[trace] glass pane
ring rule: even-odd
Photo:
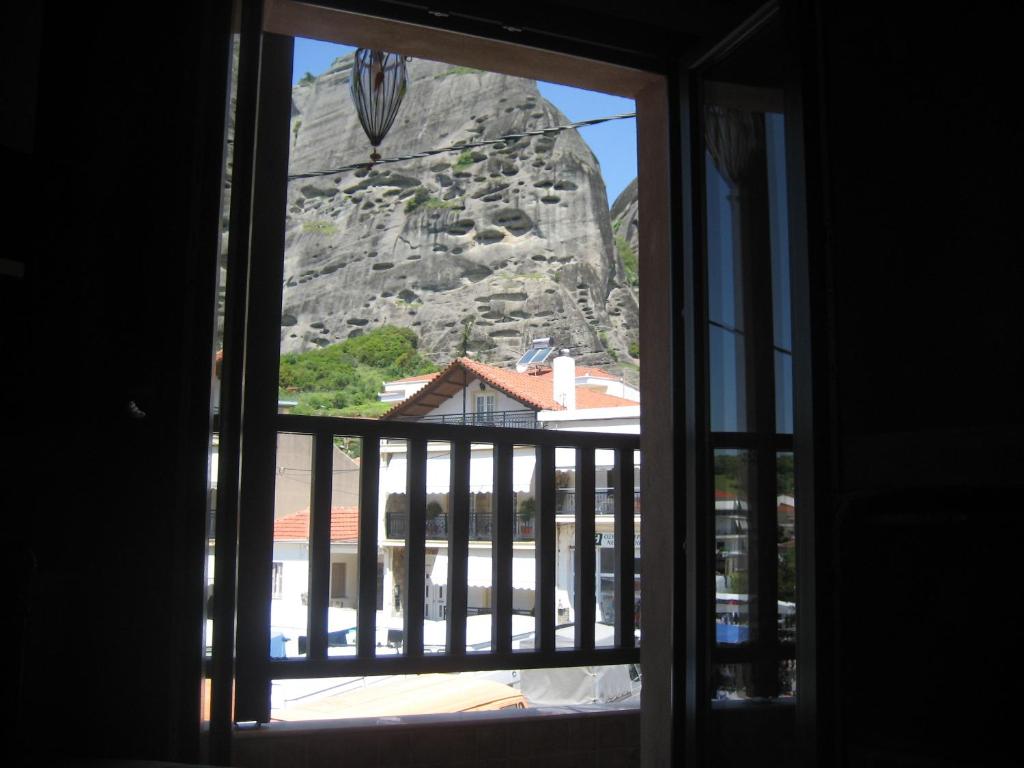
[[[736,644],[751,641],[750,602],[750,509],[749,498],[750,454],[745,451],[727,449],[714,452],[715,537],[716,640],[718,644]]]
[[[467,568],[467,594],[466,649],[470,652],[490,651],[492,645],[493,579],[492,543],[495,536],[493,496],[493,446],[489,444],[472,444],[471,449],[469,543],[469,562]]]
[[[740,432],[747,430],[747,416],[745,374],[746,339],[743,335],[732,330],[712,325],[709,330],[709,356],[711,431]]]
[[[379,610],[376,631],[376,655],[402,654],[404,647],[404,609],[407,599],[407,578],[408,496],[408,469],[406,440],[380,440],[379,498],[378,527],[380,534],[378,560],[384,565],[379,595]]]
[[[793,394],[792,367],[792,357],[791,353],[775,350],[774,355],[775,385],[775,410],[776,432],[783,434],[793,434],[793,409],[794,405]]]
[[[785,127],[783,114],[776,112],[767,112],[764,117],[768,190],[769,223],[772,265],[772,293],[774,346],[788,351],[792,349],[791,305],[790,292],[790,257],[789,248],[787,182],[785,170]]]
[[[615,510],[618,493],[615,481],[616,459],[614,451],[600,449],[595,452],[595,543],[597,549],[595,555],[595,591],[597,599],[595,617],[595,647],[614,646],[614,626],[616,615],[615,563],[614,552],[616,532]]]
[[[752,664],[718,664],[715,669],[715,678],[713,690],[713,698],[717,700],[738,700],[754,698],[754,677]]]
[[[794,659],[780,662],[779,667],[779,697],[795,697],[797,692],[797,682],[796,677],[797,661]]]
[[[224,183],[220,202],[221,224],[217,274],[217,308],[215,324],[215,349],[211,351],[214,356],[211,380],[211,407],[214,413],[219,413],[221,397],[221,370],[223,351],[224,317],[227,273],[232,173],[232,153],[238,77],[237,64],[239,36],[233,33],[230,40],[229,106],[224,159]],[[211,437],[209,456],[206,556],[206,580],[204,611],[204,677],[202,685],[201,716],[202,721],[210,720],[211,680],[205,675],[212,673],[207,664],[212,655],[214,636],[213,594],[215,581],[215,548],[217,487],[219,452],[219,434],[213,433]]]
[[[709,348],[711,427],[713,431],[743,431],[747,430],[745,364],[746,344],[744,330],[745,323],[742,290],[743,270],[733,231],[735,212],[738,200],[708,151],[705,158],[707,207],[708,297],[710,331]]]
[[[793,432],[792,345],[791,300],[787,186],[785,167],[784,117],[780,112],[765,113],[765,131],[772,272],[772,300],[773,314],[776,432],[788,434]]]
[[[532,650],[534,644],[535,622],[536,570],[535,559],[536,555],[535,532],[538,513],[536,499],[536,447],[531,445],[516,445],[514,449],[513,466],[514,514],[512,580],[512,646],[514,651],[521,647]]]
[[[641,508],[640,477],[640,451],[633,451],[634,474],[633,479],[634,513],[633,527],[634,551],[633,596],[634,612],[633,623],[636,646],[640,646],[641,632],[640,628],[641,622]]]
[[[306,655],[308,644],[309,544],[313,437],[307,434],[279,433],[277,440],[272,579],[272,598],[270,616],[270,654],[272,658],[287,658]]]
[[[557,549],[556,554],[556,593],[554,602],[556,634],[556,649],[562,650],[575,648],[574,631],[576,610],[575,577],[576,496],[576,452],[575,448],[557,447],[556,452],[555,492]]]
[[[777,531],[778,553],[778,630],[780,642],[795,642],[797,622],[796,587],[796,541],[795,534],[794,455],[790,452],[779,452],[777,456]]]
[[[425,653],[442,652],[446,649],[446,636],[448,601],[448,552],[447,545],[449,511],[450,507],[451,445],[446,442],[431,442],[428,447],[426,478],[426,502],[425,537],[424,622],[423,633]]]
[[[350,656],[356,654],[357,624],[359,589],[359,543],[358,539],[360,507],[359,464],[362,443],[358,437],[335,436],[332,463],[332,483],[329,603],[328,614],[328,656]]]

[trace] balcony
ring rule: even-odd
[[[596,515],[611,515],[615,514],[616,492],[614,488],[596,488],[594,492],[595,501],[594,510]],[[556,513],[560,515],[575,515],[577,510],[576,489],[556,489]],[[634,513],[639,515],[640,509],[640,489],[632,489]]]
[[[395,421],[410,421],[451,425],[489,427],[500,428],[535,429],[539,427],[535,411],[527,409],[521,410],[495,411],[486,412],[433,415],[419,417],[402,417]]]
[[[308,540],[309,595],[302,608],[308,629],[305,654],[283,658],[270,658],[270,631],[264,611],[240,612],[236,631],[246,640],[239,657],[240,684],[236,698],[239,717],[264,722],[269,720],[268,692],[271,680],[470,671],[638,664],[639,650],[635,629],[634,537],[614,537],[614,590],[606,584],[613,577],[602,555],[599,597],[594,527],[598,511],[613,512],[616,531],[634,531],[635,495],[633,488],[639,435],[525,429],[525,414],[495,413],[487,417],[518,428],[444,423],[440,421],[391,421],[276,414],[273,427],[278,434],[309,435],[312,443],[311,506]],[[329,629],[332,544],[331,538],[335,443],[340,440],[358,449],[358,516],[355,605],[352,614],[356,641],[338,656]],[[404,596],[425,595],[427,542],[440,542],[449,558],[443,629],[426,616],[424,597],[401,600],[400,610],[391,606],[391,593],[383,595],[387,617],[378,615],[380,536],[403,541],[402,574]],[[242,534],[240,557],[251,563],[252,578],[239,583],[240,605],[270,605],[272,525],[252,525]],[[489,541],[493,570],[486,648],[473,643],[467,625],[476,631],[480,617],[469,606],[470,541]],[[574,532],[562,545],[575,548],[573,583],[577,584],[575,621],[570,627],[558,627],[556,570],[561,536],[555,526],[559,508],[576,510]],[[432,514],[428,491],[428,458],[436,445],[447,443],[450,486],[444,513]],[[492,493],[484,509],[471,489],[471,456],[482,445],[490,446]],[[574,450],[577,498],[556,492],[556,451]],[[518,502],[523,453],[534,461],[530,478],[532,509],[528,514]],[[386,465],[399,455],[406,464],[400,483],[382,494]],[[525,579],[514,542],[531,541],[535,553],[528,559],[531,578]],[[400,653],[382,653],[379,637],[394,634],[403,638]],[[524,609],[532,613],[528,642],[512,630]],[[597,462],[612,480],[616,490],[596,487]],[[381,507],[390,492],[404,497],[400,511]],[[519,604],[524,580],[534,586],[529,609]],[[609,604],[603,621],[596,611],[599,599]]]
[[[495,528],[493,512],[471,510],[469,514],[469,541],[493,541]],[[388,511],[385,516],[385,538],[393,540],[404,540],[408,533],[408,515],[404,512],[396,512]],[[535,540],[534,525],[534,515],[516,512],[514,516],[514,524],[513,541],[531,541]],[[443,513],[426,520],[425,540],[448,541],[448,513]]]

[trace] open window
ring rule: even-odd
[[[660,76],[545,52],[433,31],[290,3],[273,3],[242,32],[235,166],[252,174],[232,179],[232,198],[252,201],[234,206],[220,417],[221,497],[217,542],[218,635],[215,643],[213,721],[226,731],[233,722],[268,722],[272,680],[464,670],[636,664],[639,616],[637,594],[638,435],[516,429],[503,432],[488,423],[500,413],[498,395],[482,391],[471,404],[476,425],[337,419],[299,413],[277,388],[281,323],[291,323],[281,307],[283,218],[296,202],[288,197],[289,153],[300,132],[292,118],[290,60],[292,36],[313,36],[445,61],[460,72],[478,67],[620,93],[636,99],[641,144],[647,130],[653,149],[640,157],[640,189],[645,203],[639,271],[653,277],[640,324],[668,328],[668,268],[663,144],[664,86]],[[304,607],[291,632],[275,634],[268,619],[274,562],[282,562],[281,592],[289,591],[288,564],[274,546],[292,523],[300,526],[290,548],[309,552],[299,563],[310,587],[298,593]],[[282,496],[281,440],[303,439],[309,508],[277,512]],[[641,372],[639,391],[668,392],[669,334],[655,331],[642,344],[651,361]],[[335,501],[339,480],[338,446],[358,452],[351,514]],[[671,473],[646,475],[644,491],[660,502],[662,518],[671,529]],[[663,413],[655,412],[644,430],[666,447],[672,438]],[[558,525],[575,525],[573,556],[557,556]],[[471,647],[469,627],[478,617],[490,626],[489,648]],[[572,519],[556,511],[565,498],[564,474],[574,473]],[[484,538],[491,547],[487,574],[469,549]],[[358,534],[352,553],[334,535],[346,527],[347,514]],[[476,478],[474,454],[489,452],[489,482]],[[331,627],[331,609],[352,612],[353,627]],[[519,460],[532,461],[533,480],[520,488]],[[427,637],[428,621],[446,620],[445,637]],[[386,205],[388,201],[380,189],[359,204]],[[430,473],[432,464],[450,467],[444,482]],[[558,206],[558,193],[552,186],[541,205]],[[382,624],[380,614],[390,612],[402,619],[397,625]],[[520,599],[528,583],[537,595],[530,605]],[[560,572],[568,580],[560,600],[555,586]],[[528,643],[514,629],[529,619]],[[267,654],[276,636],[285,655]],[[593,586],[594,600],[572,603]],[[402,205],[433,205],[412,195]],[[568,616],[576,619],[566,633],[558,623]],[[304,204],[319,195],[313,183]],[[301,641],[291,656],[291,633]],[[236,650],[233,670],[226,653]],[[594,399],[592,382],[582,387]]]

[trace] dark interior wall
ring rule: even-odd
[[[15,192],[2,209],[6,256],[24,264],[25,278],[0,275],[5,443],[14,447],[0,492],[14,554],[5,565],[17,590],[13,620],[9,680],[22,680],[15,736],[30,752],[193,759],[197,669],[205,496],[201,483],[179,482],[202,474],[209,374],[217,187],[224,84],[226,9],[196,2],[161,5],[157,27],[127,4],[7,9],[17,42],[5,50],[4,86],[35,120],[3,134],[0,153],[8,188]],[[1020,123],[1012,110],[1017,95],[1014,20],[985,13],[915,16],[888,3],[821,3],[827,118],[831,360],[835,449],[835,535],[820,545],[836,571],[835,629],[837,699],[827,702],[849,765],[875,765],[902,754],[914,764],[985,763],[979,744],[999,747],[1014,731],[1003,719],[1021,682],[1014,655],[1022,640],[1010,623],[1017,603],[1014,548],[1021,538],[1021,345]],[[147,416],[134,419],[130,400]]]
[[[834,411],[833,530],[818,549],[835,575],[835,592],[819,591],[819,598],[834,611],[834,625],[822,633],[826,654],[834,650],[836,695],[829,708],[844,765],[988,765],[1009,743],[1013,729],[1007,719],[1022,679],[1013,657],[1024,637],[1013,625],[1017,592],[1016,549],[1024,531],[1021,370],[1023,363],[1021,296],[1024,274],[1020,219],[1021,118],[1015,114],[1017,23],[988,9],[963,13],[931,7],[925,14],[891,2],[820,3],[823,34],[832,301]]]
[[[15,457],[0,491],[15,555],[7,564],[19,597],[8,681],[21,680],[13,739],[29,756],[60,752],[88,757],[194,758],[199,668],[203,567],[205,428],[209,418],[210,334],[214,292],[210,265],[219,236],[216,209],[223,114],[223,85],[228,25],[227,4],[171,3],[140,17],[137,4],[26,4],[22,10],[8,6],[5,33],[22,38],[18,48],[37,55],[38,71],[18,61],[5,62],[5,92],[35,94],[31,141],[3,140],[5,253],[24,265],[24,278],[2,280],[4,441]]]
[[[1019,226],[1022,119],[1014,106],[1016,88],[1013,19],[982,11],[967,13],[932,10],[925,14],[883,3],[824,4],[829,148],[834,219],[837,342],[841,432],[847,438],[933,431],[1001,433],[1024,422],[1024,407],[1016,374],[1024,360],[1024,347],[1019,343],[1022,230]],[[860,468],[848,467],[840,484],[854,489]]]

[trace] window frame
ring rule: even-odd
[[[666,74],[576,57],[568,54],[461,35],[454,32],[284,2],[242,3],[238,106],[236,125],[224,361],[222,371],[217,536],[217,580],[219,596],[213,666],[212,755],[222,762],[229,758],[232,723],[241,717],[232,714],[231,686],[238,680],[239,699],[252,694],[242,691],[247,657],[259,655],[250,638],[236,637],[230,617],[261,610],[260,600],[235,598],[236,572],[258,574],[270,555],[246,544],[246,539],[273,539],[258,527],[245,526],[240,540],[238,509],[259,501],[260,482],[245,479],[250,472],[273,478],[267,467],[240,464],[241,454],[272,455],[265,442],[271,433],[257,404],[269,414],[270,388],[253,386],[275,370],[277,351],[246,344],[247,332],[259,336],[277,319],[245,315],[245,306],[272,306],[281,299],[273,270],[281,240],[270,219],[252,213],[272,206],[287,184],[263,162],[253,160],[258,134],[287,113],[279,107],[290,94],[290,83],[274,82],[273,73],[290,67],[290,52],[280,35],[301,33],[301,25],[320,24],[318,37],[372,45],[396,30],[407,53],[547,79],[631,97],[636,100],[641,205],[648,211],[641,223],[641,269],[649,280],[640,320],[646,347],[640,388],[648,402],[673,403],[669,416],[646,408],[640,421],[649,472],[643,474],[643,496],[657,500],[670,513],[644,516],[642,546],[650,577],[659,571],[650,564],[658,562],[664,578],[647,578],[644,591],[644,662],[667,669],[679,664],[671,645],[675,583],[672,576],[679,543],[675,534],[675,424],[680,422],[679,402],[673,395],[679,370],[672,355],[680,324],[673,289],[678,277],[672,256],[680,207],[669,202],[677,191],[668,159],[672,151],[670,93]],[[644,712],[645,754],[671,749],[663,735],[671,729],[671,682],[668,676],[650,676],[645,683]],[[243,403],[248,414],[245,433],[241,430]],[[337,35],[337,24],[345,26],[345,36]],[[264,140],[260,152],[271,148]]]

